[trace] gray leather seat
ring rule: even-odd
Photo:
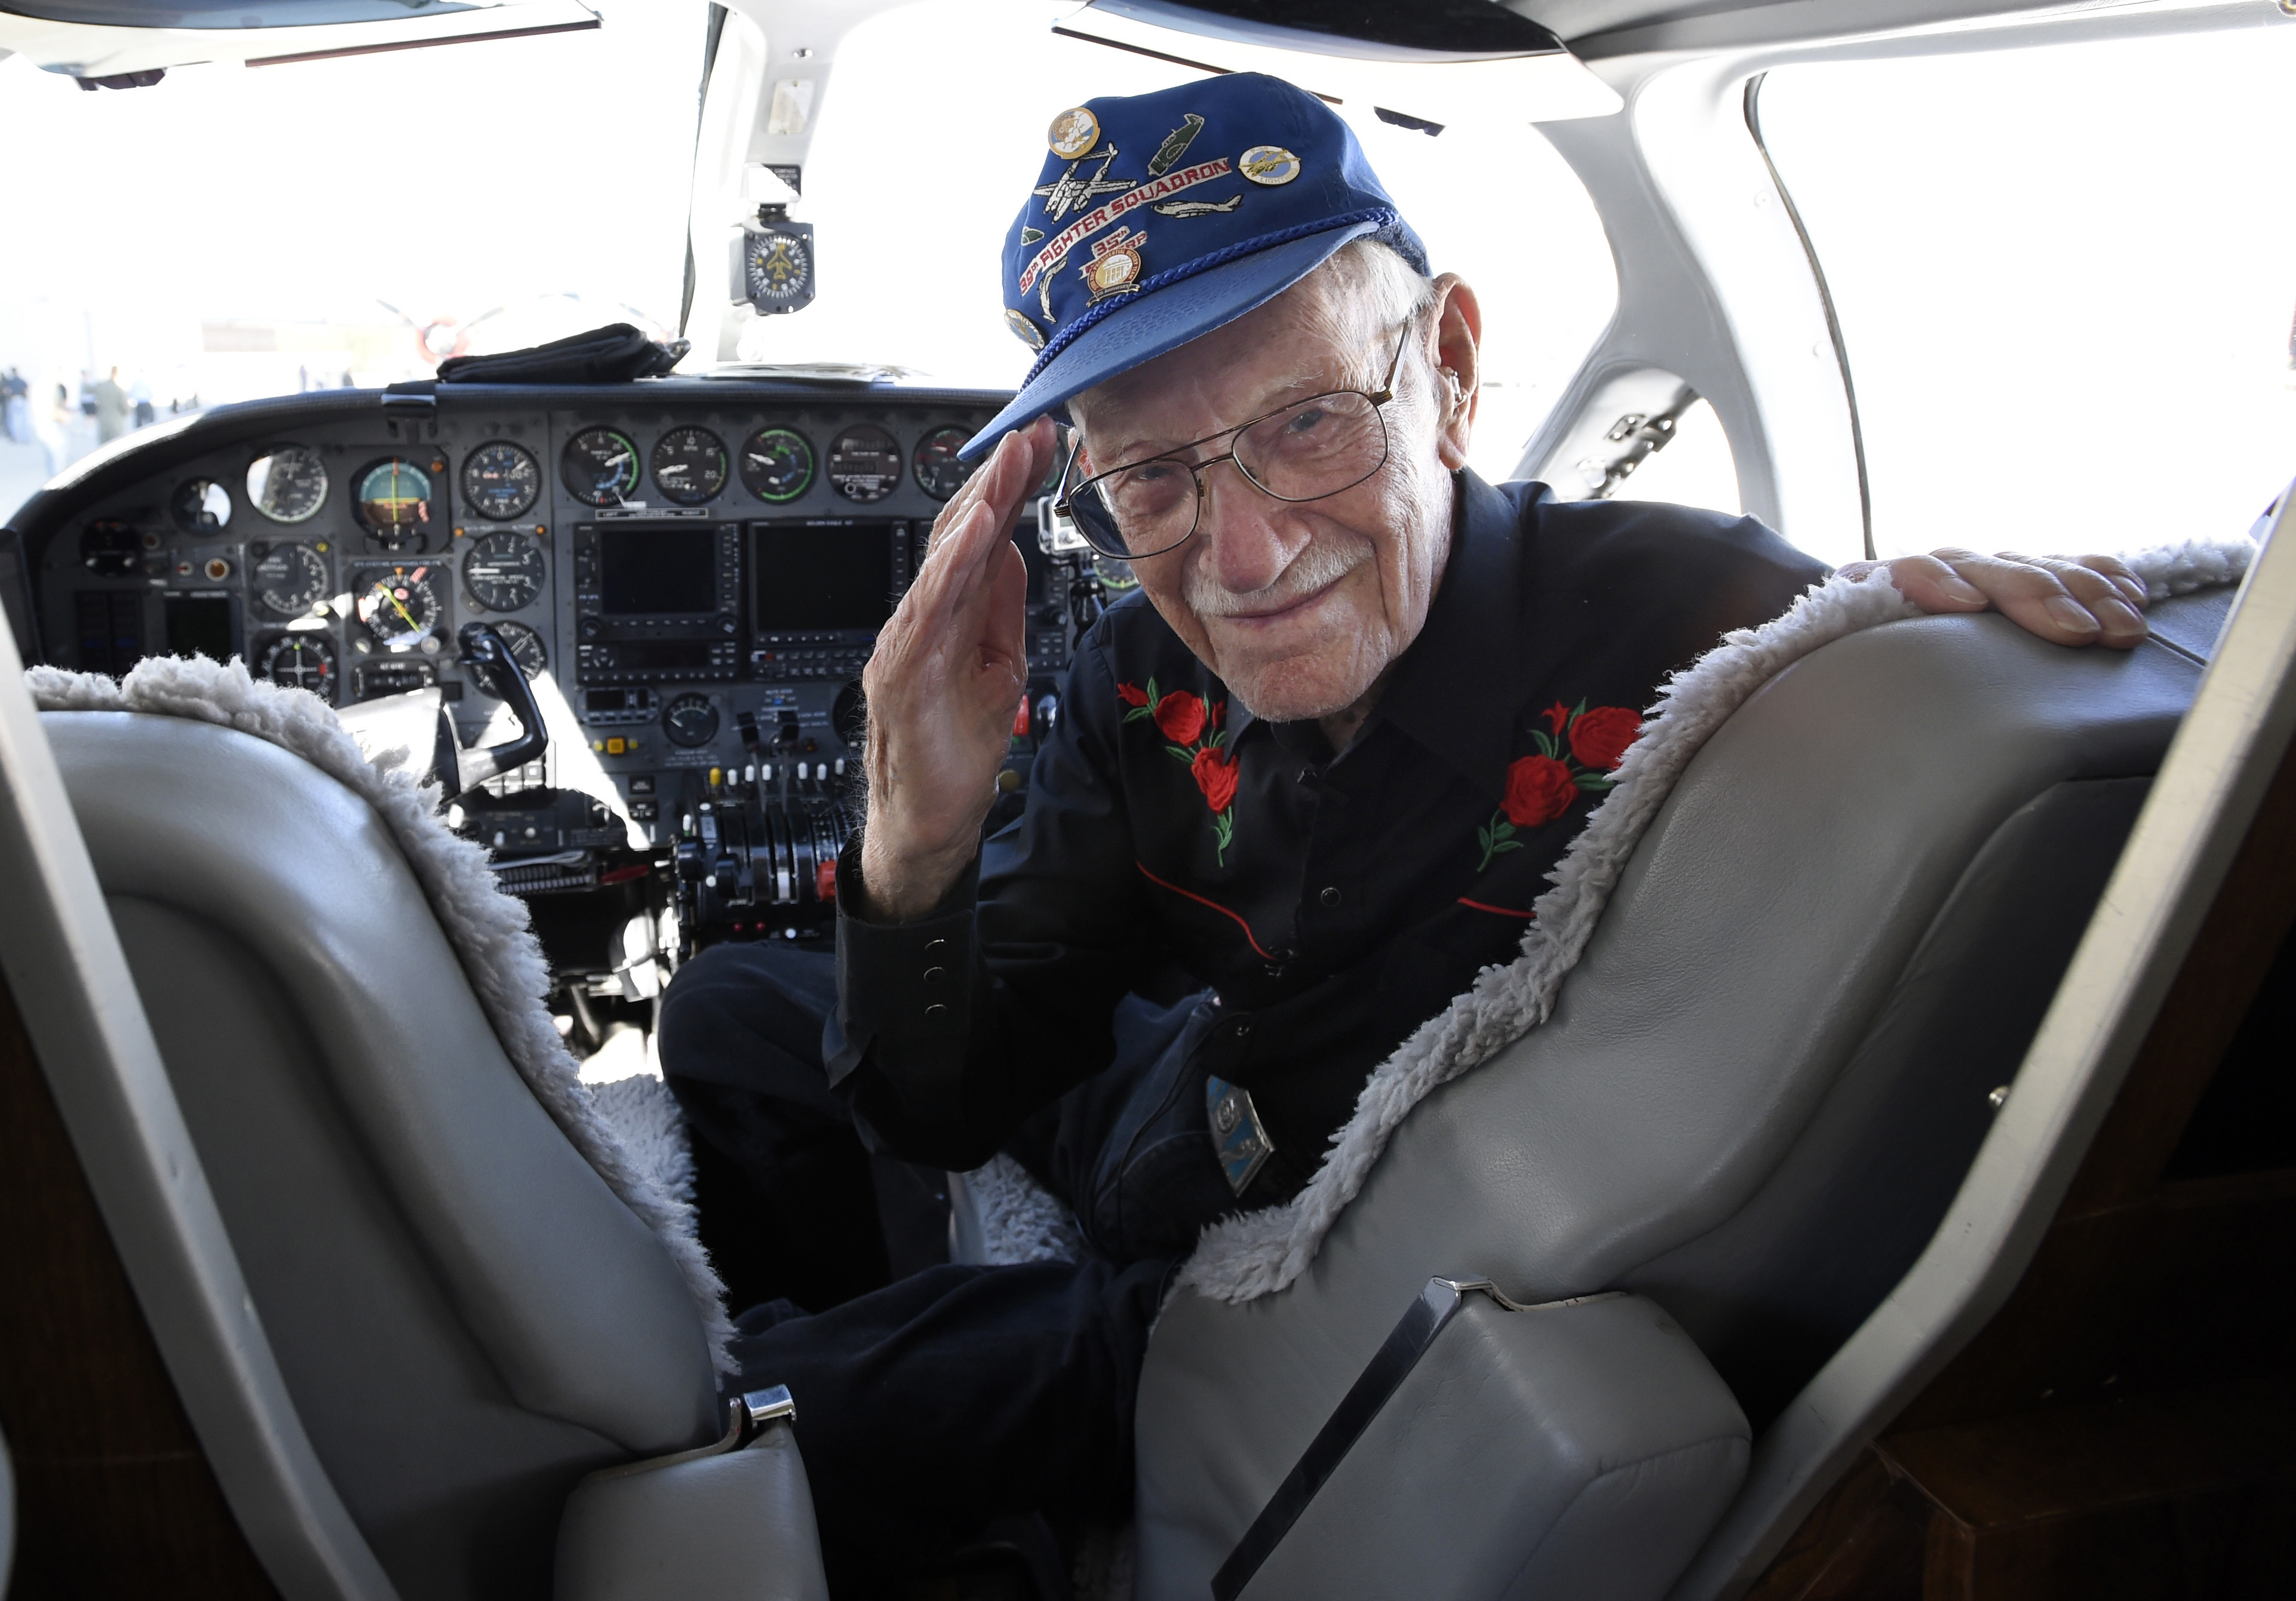
[[[1736,1494],[1758,1431],[1898,1278],[1935,1225],[2041,1012],[2201,670],[2226,592],[2163,606],[2158,640],[2127,656],[2057,651],[1990,617],[1905,623],[1841,641],[1786,672],[1739,712],[1697,757],[1647,835],[1552,1021],[1416,1109],[1304,1278],[1242,1307],[1177,1296],[1152,1337],[1139,1402],[1139,1593],[1195,1599],[1432,1273],[1489,1278],[1518,1303],[1592,1297],[1521,1312],[1478,1298],[1434,1344],[1248,1586],[1248,1596],[1661,1595]],[[699,1445],[716,1433],[713,1386],[697,1317],[668,1257],[562,1139],[504,1059],[398,852],[365,805],[292,756],[226,729],[136,715],[69,713],[44,719],[179,1097],[292,1393],[331,1478],[404,1596],[544,1594],[558,1508],[588,1469]]]
[[[1138,1405],[1140,1591],[1144,1601],[1196,1598],[1432,1274],[1488,1278],[1518,1303],[1628,1290],[1636,1295],[1539,1313],[1483,1312],[1473,1339],[1444,1334],[1243,1593],[1247,1596],[1662,1596],[1735,1494],[1754,1438],[1907,1270],[1941,1218],[2033,1033],[2198,679],[2231,592],[2218,590],[2159,607],[2154,641],[2127,655],[2054,649],[1997,617],[1916,619],[1841,640],[1782,674],[1735,715],[1695,758],[1642,843],[1550,1022],[1415,1108],[1305,1275],[1281,1293],[1235,1306],[1183,1292],[1167,1307],[1151,1344]],[[1679,1327],[1687,1342],[1621,1336],[1622,1305]]]
[[[330,1479],[402,1597],[476,1598],[549,1595],[560,1509],[591,1469],[702,1445],[721,1433],[715,1379],[692,1296],[663,1246],[571,1148],[506,1059],[421,890],[384,825],[364,802],[291,752],[224,727],[163,716],[73,711],[42,717],[174,1086],[291,1396]]]

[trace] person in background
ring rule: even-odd
[[[127,431],[132,403],[127,391],[119,382],[119,370],[115,366],[93,388],[99,444],[110,443]]]
[[[11,366],[0,382],[0,417],[4,417],[4,430],[7,439],[20,443],[30,442],[32,437],[29,397],[30,386],[17,368]]]
[[[133,404],[133,423],[137,429],[151,425],[156,419],[156,413],[150,384],[147,379],[139,374],[129,388],[129,396]]]

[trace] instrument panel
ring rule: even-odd
[[[480,835],[499,851],[563,852],[617,837],[668,854],[709,836],[698,897],[736,855],[775,862],[763,886],[745,876],[729,905],[825,900],[827,864],[850,821],[841,810],[858,750],[860,670],[920,561],[933,517],[970,476],[955,452],[1008,398],[993,393],[672,379],[585,389],[439,387],[435,396],[338,391],[222,408],[29,501],[16,520],[40,658],[119,675],[146,655],[204,653],[346,707],[435,689],[464,747],[492,742],[504,708],[461,660],[468,630],[491,624],[537,692],[553,738],[539,769],[504,776],[472,802],[496,809]],[[1030,703],[1016,718],[1016,760],[1050,720],[1076,633],[1077,560],[1041,550],[1030,511],[1017,535],[1029,568]],[[521,813],[521,796],[587,795],[618,817],[535,802]]]

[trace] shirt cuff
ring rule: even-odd
[[[831,1086],[839,1086],[873,1050],[881,1071],[907,1099],[955,1102],[969,1030],[979,857],[934,908],[922,919],[897,924],[872,922],[849,911],[860,899],[859,839],[857,834],[839,855],[836,869],[838,1005],[824,1031],[824,1057]]]

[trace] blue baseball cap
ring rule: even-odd
[[[1417,271],[1427,271],[1423,244],[1403,220],[1349,127],[1316,97],[1271,76],[1233,73],[1144,95],[1094,99],[1055,116],[1046,134],[1049,154],[1004,244],[1003,277],[1006,323],[1037,355],[1016,398],[960,451],[962,460],[977,461],[1006,432],[1063,404],[1073,396],[1235,319],[1283,292],[1354,239],[1373,235],[1393,246]]]

